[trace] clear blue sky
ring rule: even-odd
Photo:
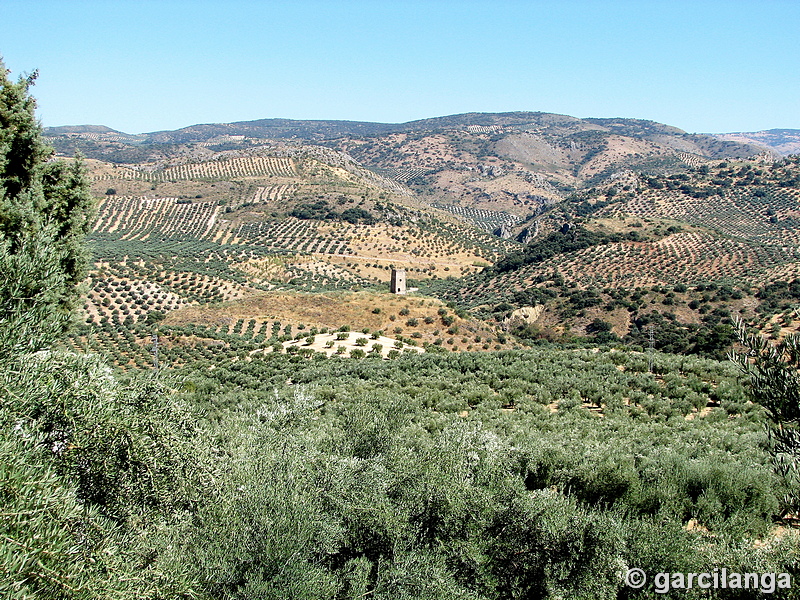
[[[41,75],[34,91],[44,125],[100,124],[131,133],[173,129],[198,123],[239,121],[263,118],[332,119],[396,122],[467,112],[546,111],[581,117],[630,117],[661,121],[692,132],[723,132],[800,127],[800,0],[768,0],[506,1],[241,1],[144,1],[0,0],[0,55],[15,74],[38,69]]]

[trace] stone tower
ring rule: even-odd
[[[406,294],[406,274],[404,269],[392,269],[391,275],[390,292],[396,294]]]

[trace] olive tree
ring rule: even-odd
[[[774,468],[786,485],[787,491],[784,497],[784,514],[797,514],[800,508],[800,410],[800,336],[790,334],[775,346],[759,335],[748,333],[743,323],[739,320],[736,325],[740,343],[744,346],[744,351],[732,357],[743,374],[747,376],[747,386],[752,400],[764,407],[770,420],[768,427]]]

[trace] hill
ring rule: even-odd
[[[800,153],[800,130],[794,129],[773,129],[758,132],[740,133],[710,134],[715,138],[726,141],[749,144],[764,146],[781,155],[786,156]]]
[[[796,330],[799,318],[795,308],[800,298],[800,160],[793,158],[774,163],[726,162],[700,167],[689,173],[655,177],[642,176],[577,194],[527,225],[541,233],[532,242],[498,261],[494,267],[460,281],[435,283],[429,291],[502,324],[516,307],[543,305],[536,319],[522,324],[522,335],[555,339],[585,334],[610,342],[623,338],[635,343],[646,344],[645,329],[654,324],[660,330],[660,347],[672,352],[711,351],[718,342],[720,357],[732,338],[723,334],[736,315],[777,338]]]
[[[148,364],[149,331],[159,322],[172,341],[161,347],[162,361],[176,365],[213,352],[252,352],[282,341],[289,350],[298,350],[287,342],[348,327],[380,337],[384,331],[399,345],[445,347],[454,350],[506,348],[494,328],[465,315],[442,318],[453,312],[439,303],[427,312],[415,301],[393,307],[397,298],[387,293],[391,267],[405,267],[411,284],[427,279],[476,272],[516,246],[416,200],[410,190],[365,168],[337,150],[312,146],[272,144],[244,150],[215,151],[206,147],[144,163],[123,165],[86,158],[93,195],[98,198],[98,214],[89,241],[95,262],[83,311],[84,325],[72,339],[72,347],[90,349],[108,355],[118,366],[133,367]],[[322,308],[327,294],[337,294]]]
[[[194,154],[205,149],[216,151],[246,150],[276,143],[300,147],[328,148],[346,153],[364,167],[402,186],[411,187],[423,200],[461,209],[504,211],[522,218],[562,199],[571,192],[604,182],[624,171],[654,174],[677,172],[713,159],[750,157],[767,151],[760,145],[689,133],[671,126],[635,119],[584,119],[542,112],[516,112],[512,113],[470,113],[395,124],[342,121],[306,121],[271,119],[223,124],[208,124],[133,136],[93,126],[47,129],[45,133],[61,154],[71,155],[78,149],[88,157],[120,164],[156,162]]]
[[[263,294],[353,292],[386,286],[392,267],[405,267],[413,284],[486,322],[470,324],[470,333],[435,322],[406,332],[419,334],[418,342],[458,350],[492,348],[512,330],[524,337],[568,341],[578,338],[645,344],[645,328],[659,321],[662,348],[720,356],[731,340],[730,320],[738,313],[766,332],[783,335],[792,329],[791,292],[773,306],[758,294],[780,280],[789,285],[798,269],[797,161],[778,161],[761,146],[683,132],[675,127],[636,119],[584,119],[545,113],[473,113],[397,124],[273,119],[229,124],[198,125],[175,131],[131,136],[96,125],[53,129],[46,131],[62,153],[81,146],[87,153],[94,195],[100,199],[99,214],[91,239],[98,264],[84,311],[90,327],[134,328],[141,347],[150,314],[205,314],[234,314],[269,340],[267,323],[309,328],[334,330],[341,326],[391,333],[403,325],[343,319],[308,320],[299,302],[293,315],[242,310]],[[514,308],[544,306],[522,329],[508,320]],[[180,328],[192,325],[182,317]]]

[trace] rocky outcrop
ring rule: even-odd
[[[497,236],[503,239],[510,239],[513,235],[513,231],[512,224],[508,223],[503,223],[496,229],[492,232]]]
[[[511,331],[519,327],[523,327],[530,324],[534,324],[540,317],[544,309],[544,305],[537,305],[539,306],[523,307],[513,311],[503,322],[503,329],[506,331]]]
[[[535,233],[531,232],[530,228],[524,228],[516,237],[517,241],[523,244],[528,244],[535,236]]]

